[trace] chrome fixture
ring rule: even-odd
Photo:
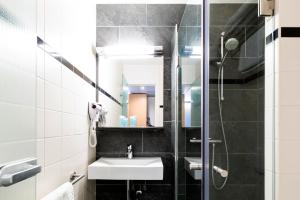
[[[213,170],[220,174],[222,176],[220,177],[227,178],[228,176],[228,171],[216,166],[213,166]]]
[[[190,143],[202,143],[202,140],[200,139],[195,138],[191,138],[190,141]],[[209,143],[222,143],[222,140],[214,140],[210,138],[209,139]]]
[[[25,159],[19,160],[2,164],[0,164],[0,187],[6,187],[17,183],[32,177],[41,172],[41,166],[37,164],[37,159],[35,158],[27,158]]]
[[[133,150],[132,145],[127,145],[127,155],[128,159],[132,159],[133,157]]]
[[[70,175],[70,180],[69,180],[72,185],[73,185],[86,176],[84,175],[77,174],[75,171]]]
[[[163,56],[164,52],[163,50],[163,46],[159,46],[139,45],[117,45],[113,46],[97,47],[96,50],[99,56],[122,58],[126,58],[131,57],[135,58],[140,57],[156,57]]]
[[[225,60],[228,55],[229,52],[237,49],[239,45],[239,41],[235,38],[230,38],[224,43],[225,32],[222,32],[221,35],[221,61],[216,63],[219,65],[219,79],[221,86],[220,90],[221,89],[220,93],[221,97],[221,101],[224,101],[224,91],[223,93],[224,87],[224,65],[223,65]],[[224,45],[227,51],[224,55]]]

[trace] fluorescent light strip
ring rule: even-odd
[[[114,45],[116,46],[97,47],[97,52],[100,56],[113,57],[125,57],[123,58],[130,57],[138,57],[143,56],[141,57],[148,56],[153,57],[158,56],[162,56],[163,54],[163,47],[161,46],[136,46]]]

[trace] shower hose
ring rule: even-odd
[[[219,114],[221,126],[222,135],[223,137],[226,154],[226,165],[228,173],[229,174],[229,161],[228,148],[227,143],[226,136],[223,119],[222,105],[221,94],[221,75],[223,72],[223,62],[221,62],[221,64],[219,68],[218,79],[218,100]],[[229,176],[230,175],[226,176],[222,184],[221,185],[217,185],[215,178],[215,174],[213,168],[215,165],[215,144],[213,144],[212,159],[212,171],[211,169],[212,183],[213,185],[216,190],[222,190],[225,186],[227,182]]]

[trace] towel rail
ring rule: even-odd
[[[77,183],[78,181],[85,177],[85,175],[81,175],[76,173],[77,172],[73,172],[70,176],[70,183],[73,185]]]

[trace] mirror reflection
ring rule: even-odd
[[[98,67],[99,75],[99,86],[105,91],[104,94],[99,93],[99,98],[106,109],[110,111],[107,115],[105,127],[137,127],[146,128],[163,126],[163,56],[157,55],[148,55],[152,52],[146,53],[139,51],[134,54],[128,50],[126,55],[123,53],[119,53],[112,55],[105,54],[103,49],[99,49],[102,53],[99,57]],[[106,92],[109,95],[105,95]]]
[[[201,66],[201,59],[196,57],[195,58],[187,57],[182,57],[181,62],[182,70],[181,68],[182,77],[181,75],[182,81],[181,79],[182,87],[181,99],[182,105],[182,127],[200,127],[201,123],[201,69],[198,67]]]

